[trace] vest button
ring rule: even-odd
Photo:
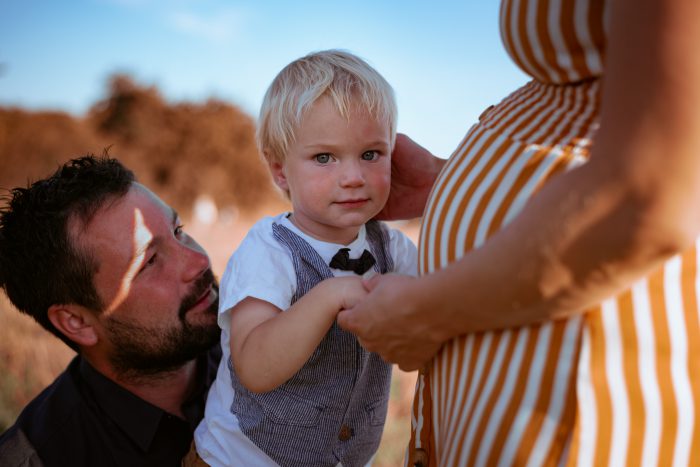
[[[429,462],[427,452],[423,449],[418,449],[414,450],[413,456],[414,460],[413,461],[413,467],[427,467]]]
[[[341,441],[348,441],[353,436],[353,432],[352,428],[346,425],[342,425],[338,434],[338,439]]]

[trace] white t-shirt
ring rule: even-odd
[[[290,252],[273,237],[272,224],[277,223],[289,229],[310,244],[327,264],[340,248],[350,248],[350,258],[358,258],[365,249],[370,250],[365,227],[361,228],[356,239],[347,245],[322,242],[302,232],[290,221],[286,213],[273,217],[263,218],[255,224],[229,260],[220,285],[220,298],[218,322],[222,330],[221,337],[222,358],[216,378],[208,394],[204,418],[197,428],[194,437],[199,456],[212,467],[238,465],[257,467],[277,466],[275,462],[271,459],[241,432],[237,418],[230,410],[234,396],[228,363],[230,359],[230,309],[248,296],[266,301],[284,311],[289,307],[296,288],[296,276]],[[417,249],[406,235],[396,229],[387,229],[389,233],[389,253],[394,262],[394,273],[417,276]],[[352,271],[331,270],[335,276],[353,275]]]

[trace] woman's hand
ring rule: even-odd
[[[391,189],[389,198],[383,209],[376,217],[383,220],[395,220],[416,218],[421,216],[433,185],[446,160],[434,156],[426,149],[416,143],[404,134],[397,134],[395,146],[392,153],[391,168]]]
[[[408,371],[422,368],[430,358],[434,356],[443,343],[431,329],[430,310],[422,309],[415,290],[419,280],[409,276],[388,274],[374,277],[364,284],[370,294],[354,307],[340,312],[337,317],[338,323],[342,328],[357,335],[359,341],[367,350],[378,353],[385,360],[399,365],[402,370]]]

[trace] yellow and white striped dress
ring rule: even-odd
[[[652,274],[580,316],[567,320],[503,331],[465,335],[448,342],[419,377],[413,412],[413,430],[409,452],[409,465],[539,465],[622,466],[627,465],[700,466],[700,332],[698,307],[700,258],[697,247],[670,260]],[[607,12],[605,0],[503,0],[501,7],[501,35],[511,57],[535,79],[483,114],[478,123],[470,130],[441,173],[429,199],[419,245],[419,265],[422,275],[440,269],[480,245],[517,214],[529,197],[555,175],[586,161],[597,126]]]

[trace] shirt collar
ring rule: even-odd
[[[366,234],[366,226],[362,225],[359,230],[357,236],[353,241],[346,245],[327,242],[316,239],[302,231],[298,227],[292,223],[288,214],[282,218],[281,223],[288,228],[301,237],[311,245],[326,263],[330,262],[331,258],[337,253],[340,248],[349,248],[349,258],[358,258],[367,247]]]
[[[96,402],[100,407],[124,433],[142,449],[147,451],[157,431],[161,418],[164,414],[163,410],[145,401],[95,370],[85,359],[81,359],[80,369],[81,375],[92,390]]]

